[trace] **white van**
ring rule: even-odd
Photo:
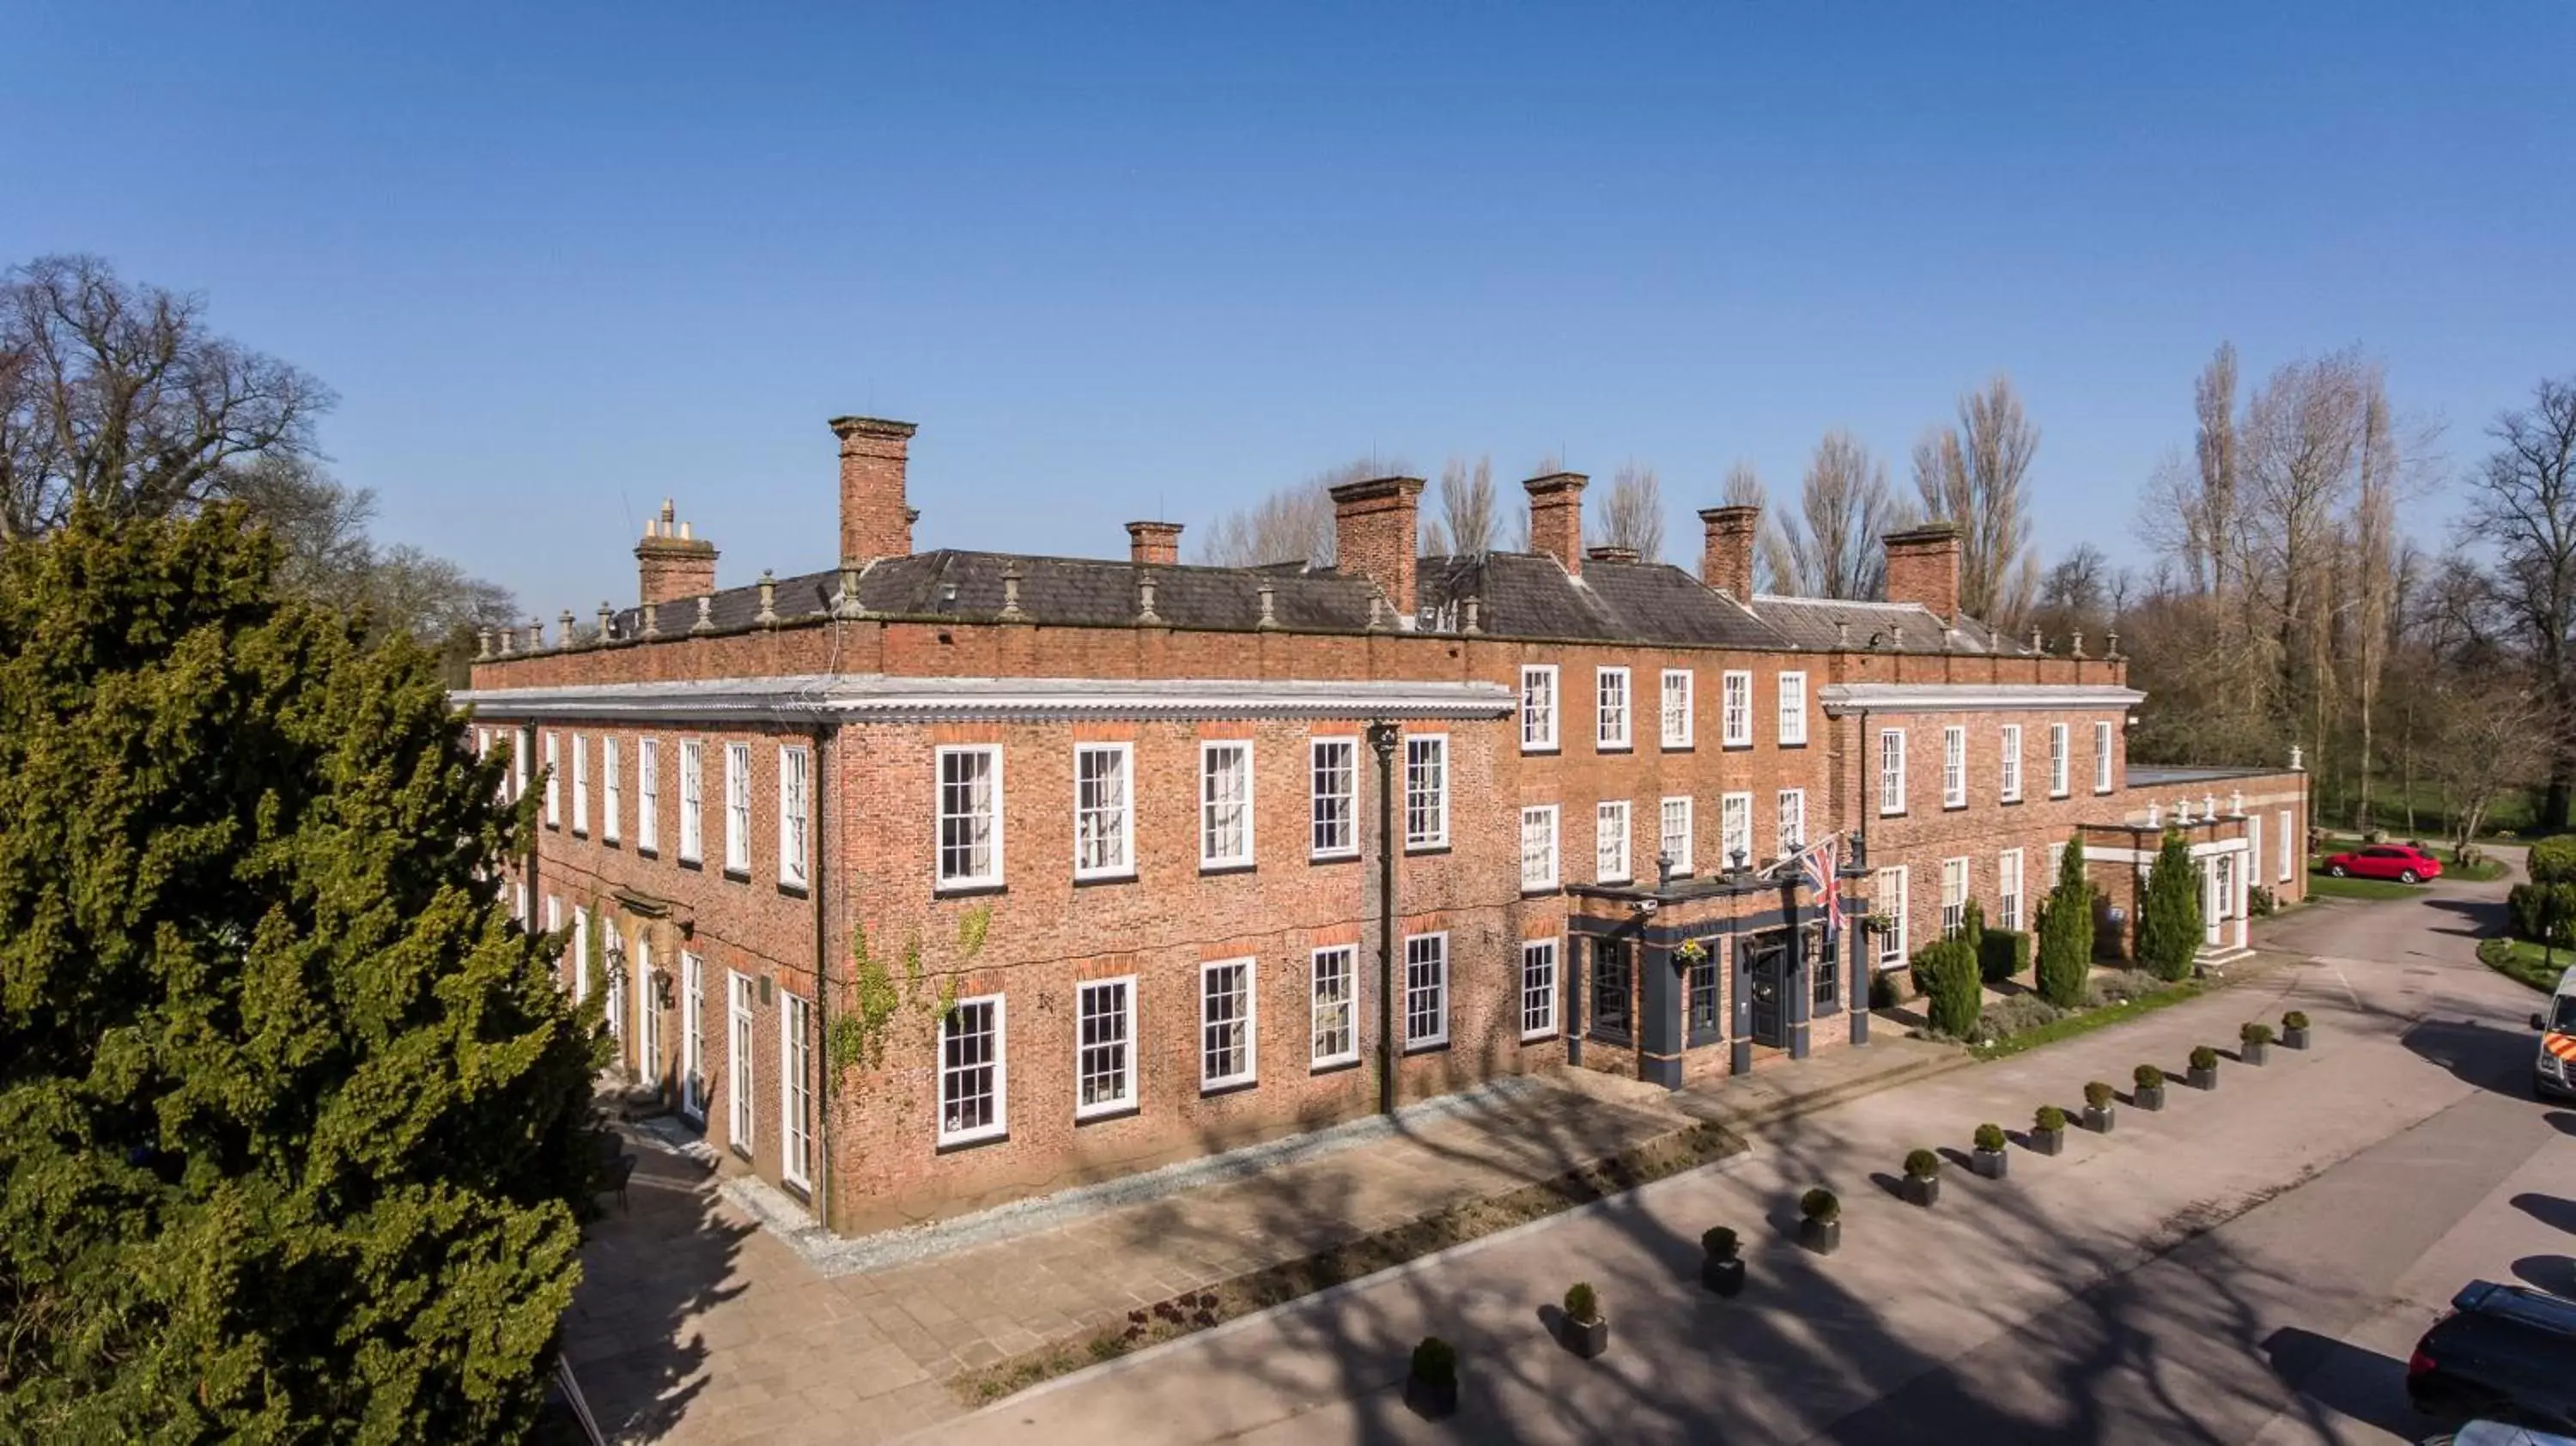
[[[2535,1060],[2534,1089],[2536,1097],[2558,1096],[2576,1098],[2576,966],[2563,971],[2547,1011],[2531,1015],[2532,1028],[2542,1031]]]

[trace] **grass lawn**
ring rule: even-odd
[[[2472,882],[2490,882],[2504,878],[2509,870],[2502,861],[2490,858],[2466,866],[2445,858],[2445,879]]]
[[[2554,992],[2562,972],[2570,963],[2576,963],[2576,951],[2565,948],[2555,950],[2549,963],[2545,963],[2541,945],[2517,939],[2491,938],[2479,942],[2477,953],[2480,960],[2499,972],[2543,993]]]
[[[1979,1060],[1997,1059],[2123,1022],[2200,995],[2205,987],[2198,980],[2186,980],[2126,1002],[2073,1013],[2034,1028],[1970,1047],[1970,1053]]]
[[[2389,880],[2372,880],[2356,878],[2335,878],[2313,868],[2308,879],[2310,896],[2383,901],[2414,897],[2423,892],[2424,886],[2406,884]]]

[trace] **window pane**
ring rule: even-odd
[[[1405,1042],[1408,1047],[1443,1042],[1447,1036],[1446,985],[1446,935],[1413,936],[1406,940],[1405,1017]]]
[[[1320,1064],[1356,1057],[1352,1012],[1355,949],[1346,945],[1317,950],[1312,956],[1312,1060]]]
[[[1553,940],[1524,941],[1522,948],[1521,1026],[1524,1039],[1552,1033],[1556,1027],[1557,942]]]

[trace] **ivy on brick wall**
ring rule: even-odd
[[[850,1006],[833,1020],[829,1044],[830,1057],[836,1068],[877,1067],[883,1063],[886,1044],[895,1023],[908,1007],[930,1022],[942,1019],[956,1006],[957,971],[943,972],[935,992],[927,990],[918,935],[908,938],[900,954],[901,982],[888,962],[872,949],[864,925],[854,931],[852,950],[852,989]],[[968,910],[959,920],[957,950],[960,969],[981,953],[989,936],[991,912],[988,904]]]

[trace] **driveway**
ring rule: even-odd
[[[2269,943],[2308,956],[2300,965],[2094,1036],[1855,1101],[1756,1136],[1751,1154],[1022,1394],[930,1434],[955,1442],[1501,1442],[2389,1441],[2426,1434],[2402,1401],[2403,1362],[2415,1336],[2465,1279],[2481,1276],[2576,1290],[2576,1113],[2527,1098],[2531,993],[2475,963],[2472,939],[2499,909],[2504,885],[2444,884],[2406,903],[2314,905],[2272,926]],[[2233,1048],[2237,1023],[2296,1007],[2315,1018],[2319,1048],[2256,1069],[2229,1061],[2214,1094],[2176,1086],[2163,1114],[2124,1109],[2111,1136],[2071,1135],[2057,1160],[2014,1150],[2012,1179],[1992,1184],[1952,1170],[1937,1210],[1906,1207],[1886,1188],[1908,1147],[1963,1148],[1980,1120],[2024,1129],[2038,1103],[2075,1104],[2088,1078],[2126,1084],[2141,1060],[2178,1074],[2192,1044]],[[1459,1420],[1430,1424],[1405,1409],[1398,1388],[1407,1349],[1426,1332],[1459,1344],[1466,1401]],[[1611,1353],[1585,1364],[1549,1339],[1552,1305],[1576,1278],[1598,1285],[1614,1327]],[[1694,1281],[1699,1233],[1722,1222],[1745,1233],[1753,1285],[1732,1303],[1705,1296]],[[1820,1182],[1845,1200],[1845,1248],[1823,1260],[1793,1245],[1793,1199]]]

